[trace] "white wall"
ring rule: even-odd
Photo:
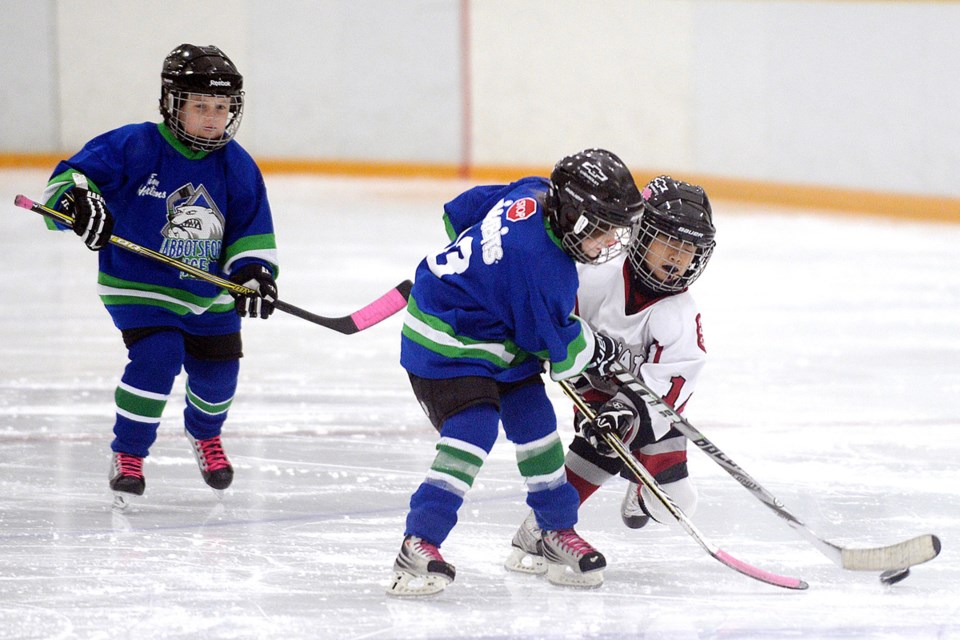
[[[570,152],[588,146],[601,146],[617,152],[630,166],[683,168],[694,165],[692,133],[695,106],[692,79],[691,25],[695,5],[682,0],[544,0],[540,1],[482,0],[471,5],[474,105],[474,160],[481,164],[549,164]]]
[[[0,42],[0,152],[40,152],[60,148],[59,106],[58,97],[54,4],[53,0],[43,1],[18,0],[9,6],[3,5],[5,27]]]
[[[960,87],[955,70],[960,51],[960,2],[733,0],[286,0],[274,4],[252,0],[87,0],[5,0],[5,22],[30,28],[7,29],[0,45],[0,152],[70,152],[95,134],[127,122],[156,119],[160,66],[165,53],[183,41],[222,46],[245,75],[249,105],[239,139],[257,157],[460,164],[468,150],[473,164],[549,166],[561,155],[585,146],[611,147],[634,168],[927,195],[960,197]],[[469,6],[470,91],[464,92],[461,74],[461,7]],[[463,146],[463,100],[469,98],[470,146]]]
[[[704,173],[891,191],[960,195],[960,86],[955,69],[960,58],[960,2],[756,2],[700,2],[694,27],[696,100],[692,156]]]

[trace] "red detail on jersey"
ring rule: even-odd
[[[696,317],[696,321],[697,343],[699,348],[705,353],[706,353],[704,342],[703,333],[701,323],[701,317],[698,313]]]
[[[537,210],[537,201],[531,197],[526,197],[514,202],[508,210],[506,214],[506,218],[511,221],[518,221],[523,220],[533,215]]]
[[[670,406],[674,408],[677,406],[677,400],[679,399],[680,393],[686,381],[682,376],[673,376],[671,379],[671,387],[667,394],[662,399]]]
[[[652,455],[639,454],[635,454],[641,463],[651,474],[655,476],[677,465],[687,462],[687,453],[684,449],[683,451],[670,452]]]
[[[596,389],[591,388],[582,392],[583,399],[589,403],[604,403],[612,398],[612,396]],[[575,408],[575,414],[577,411]]]
[[[651,360],[653,364],[659,363],[661,357],[664,349],[658,342],[654,342],[651,346],[653,353]]]
[[[683,292],[656,293],[647,291],[642,287],[638,285],[632,276],[632,261],[626,260],[622,269],[622,273],[624,280],[625,308],[624,308],[626,315],[633,315],[640,312],[662,299],[678,294]]]

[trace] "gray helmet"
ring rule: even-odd
[[[161,78],[160,110],[165,124],[179,141],[194,151],[213,151],[223,147],[235,136],[242,118],[244,100],[243,77],[229,58],[216,46],[202,46],[182,44],[171,52],[164,60]],[[192,96],[216,96],[228,98],[228,118],[223,134],[215,139],[188,133],[183,125],[183,109]]]
[[[659,176],[649,182],[642,192],[644,210],[637,234],[630,248],[628,255],[634,278],[652,291],[665,293],[681,291],[691,285],[702,273],[714,250],[716,230],[712,221],[712,210],[708,197],[702,188],[667,176]]]
[[[562,159],[555,166],[551,175],[550,186],[546,202],[547,213],[554,233],[558,236],[565,251],[579,263],[601,263],[613,258],[626,247],[642,212],[642,198],[631,174],[622,161],[613,153],[600,149],[588,149]],[[584,240],[606,235],[610,243],[595,255],[584,249]]]

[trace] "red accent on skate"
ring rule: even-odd
[[[204,464],[204,470],[210,472],[231,466],[223,449],[220,436],[215,437],[203,440],[198,440],[196,444]]]
[[[116,453],[116,461],[119,468],[119,475],[126,476],[130,476],[138,478],[144,478],[142,467],[143,463],[143,459],[139,457],[123,453]]]
[[[568,529],[556,530],[559,545],[566,550],[571,550],[576,554],[580,556],[595,552],[594,548],[582,538],[576,532],[572,527]]]
[[[421,538],[414,542],[414,539],[408,539],[408,543],[412,544],[415,548],[415,550],[428,557],[433,560],[445,562],[438,548],[434,545]]]

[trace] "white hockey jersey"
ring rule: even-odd
[[[622,342],[628,351],[622,362],[675,409],[680,410],[693,393],[706,359],[699,313],[693,298],[687,291],[646,300],[638,293],[632,290],[623,257],[600,265],[578,265],[580,281],[576,314],[593,327]],[[670,424],[658,413],[650,417],[654,437],[659,440],[670,430]],[[613,395],[617,388],[591,379],[591,384],[600,391]]]

